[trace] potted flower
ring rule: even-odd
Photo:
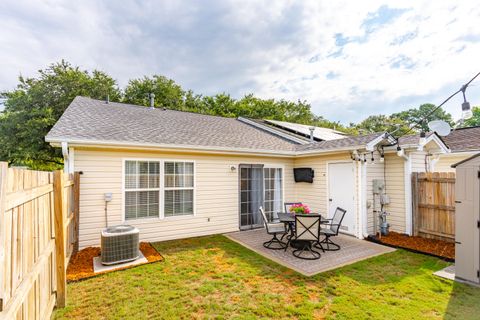
[[[291,206],[289,210],[290,210],[291,213],[296,214],[308,214],[311,212],[309,207],[307,205],[303,204],[295,204]]]

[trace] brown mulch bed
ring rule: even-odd
[[[99,256],[100,256],[101,251],[99,247],[87,247],[78,252],[71,257],[67,270],[67,281],[70,282],[92,277],[101,273],[94,273],[93,264],[93,258]],[[163,256],[149,243],[145,242],[140,242],[140,250],[148,261],[148,263],[151,263],[163,260]],[[109,271],[103,273],[126,269],[144,264],[138,264],[138,265],[123,267]]]
[[[445,258],[451,260],[455,260],[455,244],[453,243],[440,240],[433,239],[429,239],[416,236],[410,236],[403,234],[394,232],[390,232],[388,236],[382,236],[381,239],[377,238],[376,237],[376,241],[385,244],[396,247],[408,249],[432,255]]]

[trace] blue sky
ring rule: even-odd
[[[425,102],[439,103],[480,70],[480,6],[474,1],[404,1],[400,2],[374,1],[172,1],[41,1],[3,0],[0,4],[0,60],[2,64],[0,75],[0,91],[14,88],[18,75],[33,76],[37,70],[63,58],[85,69],[97,68],[111,74],[123,87],[129,79],[155,74],[162,74],[175,80],[185,88],[204,94],[229,93],[236,97],[251,93],[266,98],[305,100],[311,104],[314,112],[327,118],[345,123],[360,120],[371,114],[386,114],[417,106]],[[480,106],[480,80],[468,92],[470,103]],[[447,111],[459,118],[461,101],[459,96],[446,106]]]

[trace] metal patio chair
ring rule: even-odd
[[[263,243],[263,247],[273,250],[281,250],[287,248],[287,244],[279,239],[278,239],[277,235],[280,234],[282,235],[282,239],[285,234],[287,234],[287,230],[285,224],[280,222],[272,222],[268,221],[267,217],[263,208],[264,207],[260,207],[259,210],[261,214],[264,221],[264,224],[266,228],[267,234],[274,235],[272,239]]]
[[[334,215],[332,219],[326,219],[331,222],[325,226],[327,227],[320,229],[320,235],[326,236],[323,240],[318,242],[315,246],[316,247],[320,246],[323,250],[328,251],[336,251],[340,250],[340,245],[333,242],[330,238],[333,237],[338,236],[339,231],[346,212],[347,211],[337,206]]]
[[[295,217],[295,231],[294,235],[287,244],[291,244],[295,249],[292,253],[295,257],[306,260],[318,260],[321,256],[320,252],[314,250],[314,244],[319,242],[319,236],[320,228],[321,216],[312,214],[305,215],[297,214]]]

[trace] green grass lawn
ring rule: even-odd
[[[158,243],[154,245],[164,256],[166,261],[116,272],[68,285],[68,307],[55,311],[53,319],[288,319],[433,319],[437,318],[480,319],[480,289],[434,277],[431,273],[446,266],[442,260],[401,250],[373,258],[312,277],[306,277],[268,260],[257,254],[222,236],[205,237]]]

